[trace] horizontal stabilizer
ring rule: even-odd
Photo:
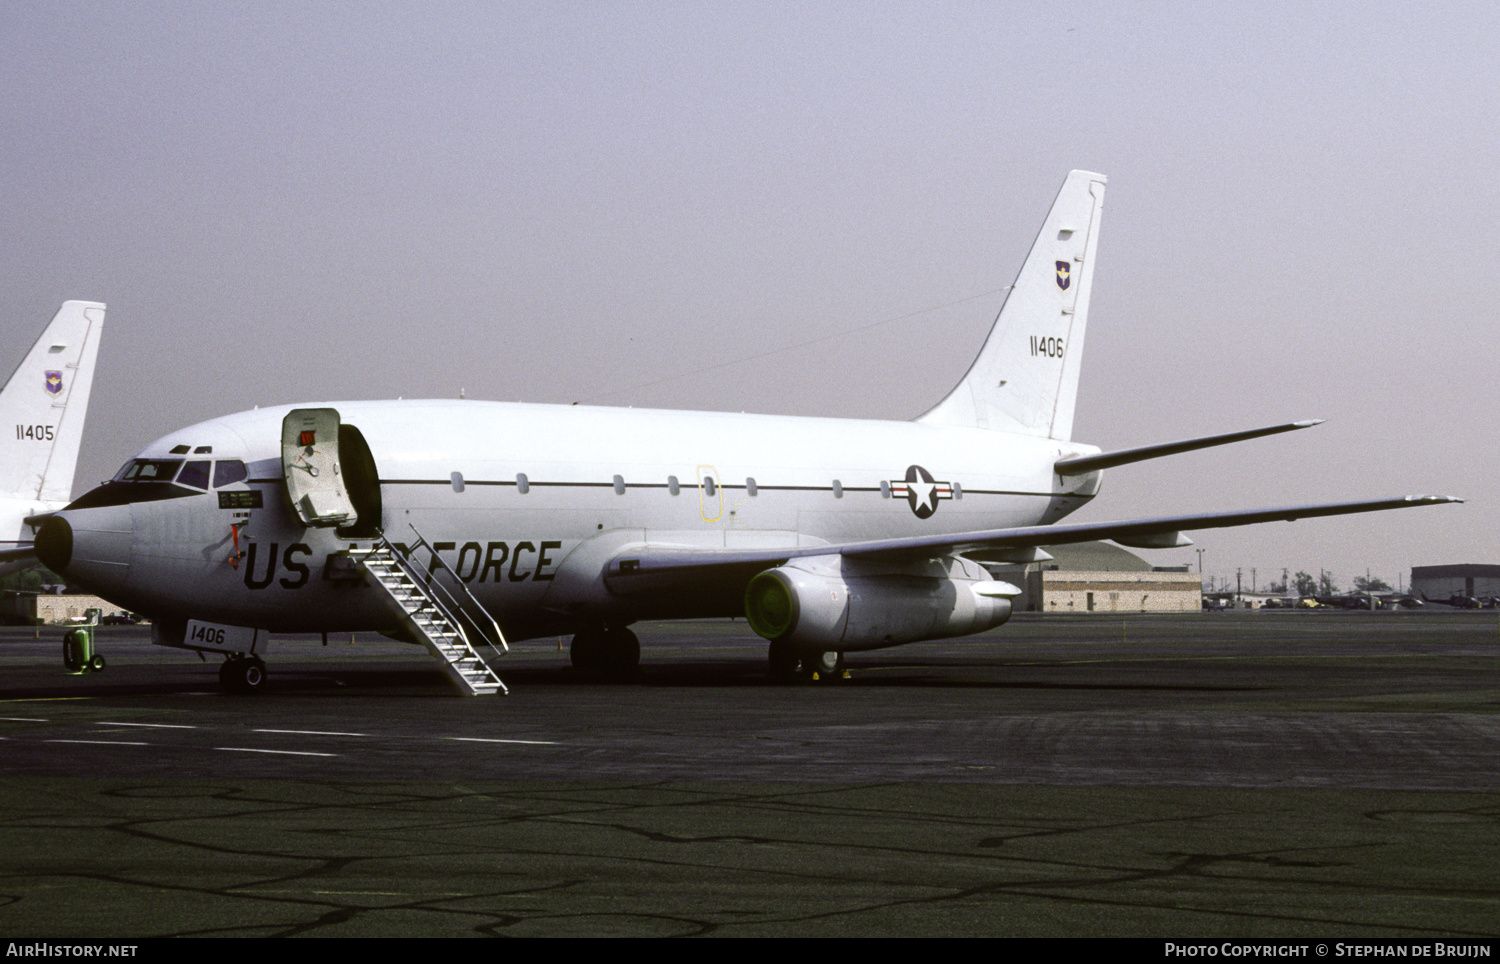
[[[1054,466],[1055,471],[1061,476],[1073,476],[1140,461],[1302,429],[1322,424],[1322,419],[1312,419],[1257,429],[1128,449],[1088,456],[1072,456],[1059,460]]]
[[[0,564],[22,561],[33,562],[36,558],[33,546],[29,544],[8,543],[0,547]]]

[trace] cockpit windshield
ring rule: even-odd
[[[177,484],[207,490],[211,477],[215,488],[228,485],[244,480],[248,474],[245,463],[240,460],[219,460],[215,462],[204,460],[185,461],[180,459],[135,459],[126,463],[114,477],[113,482],[138,483],[161,483],[175,480]]]
[[[248,477],[247,465],[241,460],[133,459],[125,464],[112,480],[86,494],[72,504],[73,508],[99,507],[188,497],[207,491],[211,481],[215,489],[240,483]]]
[[[166,460],[136,459],[126,464],[116,476],[115,481],[130,482],[167,482],[172,480],[182,464],[182,460]]]
[[[215,464],[213,484],[217,488],[232,484],[244,480],[248,475],[248,471],[244,462],[239,460],[220,460]]]
[[[176,478],[177,484],[205,490],[208,488],[211,462],[206,460],[199,461],[188,461]]]

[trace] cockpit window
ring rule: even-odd
[[[171,481],[182,464],[182,460],[158,460],[138,459],[128,464],[117,478],[118,481],[131,482],[164,482]]]
[[[68,507],[73,508],[89,508],[132,504],[196,496],[208,490],[211,477],[215,488],[227,486],[247,479],[247,465],[242,460],[228,460],[136,459],[126,463],[112,480],[85,494]]]
[[[215,489],[244,480],[248,474],[246,464],[239,460],[222,460],[217,462],[215,466],[213,482]]]
[[[177,484],[207,490],[210,474],[211,461],[204,460],[202,461],[190,461],[186,463],[176,478]]]

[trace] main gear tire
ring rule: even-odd
[[[801,661],[800,656],[790,644],[781,640],[775,640],[770,643],[768,650],[768,675],[771,682],[783,684],[795,682]]]

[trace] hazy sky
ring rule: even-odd
[[[100,299],[110,306],[76,492],[106,477],[145,443],[177,427],[260,404],[346,398],[447,396],[910,419],[938,400],[967,369],[1066,171],[1081,167],[1109,175],[1075,437],[1110,449],[1318,416],[1329,423],[1310,431],[1113,470],[1081,520],[1428,492],[1466,496],[1468,505],[1199,533],[1206,575],[1330,568],[1343,586],[1367,568],[1394,583],[1414,565],[1500,561],[1494,324],[1500,214],[1500,10],[1493,3],[1025,4],[999,3],[67,3],[8,3],[0,15],[0,367],[10,369],[63,299]],[[1197,559],[1192,549],[1148,553],[1160,565]]]

